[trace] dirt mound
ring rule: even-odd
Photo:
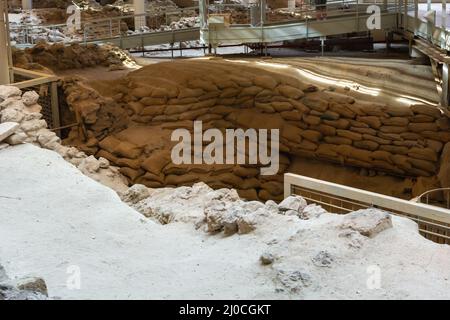
[[[102,65],[108,67],[112,70],[116,70],[128,67],[135,66],[134,59],[124,51],[114,46],[108,44],[104,45],[89,44],[85,46],[78,44],[72,44],[67,46],[63,44],[48,44],[42,41],[32,48],[28,48],[24,50],[13,49],[13,57],[14,65],[26,69],[42,69],[42,66],[54,71],[62,70],[77,69]]]
[[[418,105],[408,108],[357,100],[347,94],[326,89],[320,89],[296,78],[243,64],[216,60],[191,60],[156,64],[131,73],[123,79],[111,83],[109,92],[102,92],[112,97],[106,101],[80,98],[84,89],[73,85],[67,92],[69,103],[83,123],[84,133],[80,136],[80,130],[72,130],[67,143],[76,145],[87,152],[106,158],[121,167],[121,171],[133,183],[140,183],[152,187],[188,185],[202,180],[215,188],[229,187],[238,189],[242,196],[251,199],[281,199],[283,190],[282,175],[290,164],[291,155],[384,172],[404,177],[433,177],[438,171],[440,154],[443,146],[450,138],[448,118],[433,106]],[[277,176],[264,176],[260,174],[261,164],[251,165],[177,165],[171,162],[170,153],[175,143],[169,140],[173,129],[184,128],[193,132],[195,119],[203,122],[203,129],[216,128],[223,132],[227,129],[280,129],[280,168]]]

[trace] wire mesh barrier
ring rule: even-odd
[[[13,69],[14,77],[13,75],[14,82],[11,84],[19,88],[23,91],[36,91],[39,95],[38,103],[42,108],[41,113],[49,128],[52,129],[57,129],[60,125],[59,100],[57,78],[56,76],[45,74],[34,71],[26,70],[14,67]],[[56,130],[57,134],[60,132]]]
[[[375,207],[389,212],[393,214],[411,219],[417,223],[421,235],[432,241],[443,244],[450,244],[450,210],[425,204],[395,198],[376,193],[366,191],[307,177],[291,174],[285,174],[285,197],[293,194],[302,196],[309,203],[314,203],[320,205],[326,210],[331,213],[344,214],[357,210]]]

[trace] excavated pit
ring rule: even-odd
[[[445,185],[447,180],[442,172],[438,176],[443,147],[450,140],[449,119],[442,111],[429,104],[409,105],[362,94],[347,87],[323,85],[308,81],[289,70],[264,68],[256,63],[246,63],[216,59],[199,59],[152,64],[115,80],[89,82],[78,79],[66,79],[63,84],[68,104],[74,113],[74,119],[82,124],[72,129],[64,143],[75,146],[89,154],[108,159],[113,164],[120,167],[120,172],[127,177],[130,184],[142,184],[153,188],[190,185],[202,181],[214,188],[235,188],[244,199],[281,200],[283,196],[283,173],[293,172],[400,197],[409,198],[433,187]],[[193,131],[194,121],[202,121],[203,129],[217,128],[223,132],[227,129],[280,129],[280,168],[277,175],[261,175],[260,165],[198,164],[174,164],[171,159],[171,151],[176,142],[171,141],[172,130],[183,128]]]

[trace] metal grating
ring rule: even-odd
[[[326,210],[333,213],[344,214],[361,209],[373,207],[379,208],[397,215],[409,218],[417,223],[419,227],[419,231],[421,235],[430,240],[442,244],[450,244],[450,224],[439,221],[417,216],[391,209],[373,205],[368,203],[340,196],[329,194],[321,191],[313,190],[303,187],[292,185],[291,192],[293,194],[302,196],[309,203],[315,203],[322,206]]]

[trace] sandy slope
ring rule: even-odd
[[[197,231],[191,222],[177,222],[161,225],[143,216],[123,203],[113,191],[86,177],[55,153],[26,144],[0,150],[0,260],[10,277],[19,277],[33,273],[47,280],[50,295],[69,299],[86,298],[176,298],[185,299],[206,298],[416,298],[450,298],[450,247],[430,242],[418,235],[414,222],[400,218],[393,218],[394,227],[384,231],[373,238],[367,238],[354,231],[342,236],[344,216],[325,214],[316,219],[300,220],[297,216],[269,215],[249,234],[224,237],[222,233],[210,235],[201,228]],[[171,201],[171,209],[177,214],[190,210],[201,214],[204,194]],[[70,290],[66,285],[69,266],[79,266],[81,273],[81,290]],[[381,289],[369,289],[367,267],[377,265],[381,272]],[[311,262],[321,251],[326,251],[332,258],[329,267],[321,267]],[[262,266],[259,261],[260,254],[268,251],[277,257],[272,265]],[[166,203],[170,192],[165,196],[160,194],[148,199],[151,203]]]

